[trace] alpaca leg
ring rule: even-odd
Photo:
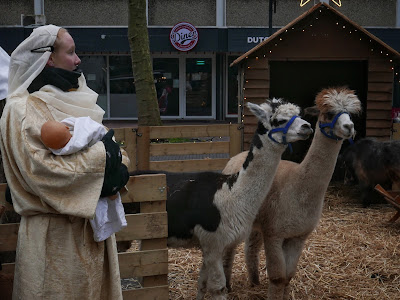
[[[286,283],[286,266],[284,254],[282,249],[283,241],[282,239],[266,239],[264,236],[264,246],[266,257],[266,263],[268,276],[269,280],[268,297],[269,300],[282,300],[284,294]]]
[[[296,272],[297,268],[298,262],[302,253],[303,248],[306,237],[302,238],[296,238],[284,241],[283,248],[286,264],[286,280],[287,280],[285,288],[284,295],[283,299],[290,299],[290,281],[294,276]]]
[[[236,252],[236,246],[232,246],[234,247],[227,248],[224,255],[224,259],[223,264],[224,272],[226,280],[226,287],[229,293],[231,290],[231,282],[232,268],[234,259]]]
[[[211,295],[211,299],[216,300],[223,300],[227,299],[227,292],[226,283],[223,266],[223,251],[215,251],[215,248],[214,251],[210,251],[208,254],[204,253],[204,260],[206,264],[207,268],[207,289]]]
[[[203,300],[207,291],[207,268],[205,264],[204,258],[203,257],[203,262],[199,273],[198,286],[198,290],[196,300]]]
[[[260,284],[259,277],[259,255],[260,249],[262,245],[263,239],[260,231],[252,230],[250,234],[245,243],[245,257],[248,274],[251,286],[258,285]]]

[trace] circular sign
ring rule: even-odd
[[[194,48],[198,41],[198,32],[196,28],[191,24],[186,22],[182,22],[177,24],[171,29],[170,36],[170,41],[174,48],[180,51],[188,51]]]

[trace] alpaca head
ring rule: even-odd
[[[351,119],[351,114],[359,114],[361,111],[361,103],[354,91],[344,87],[340,87],[338,88],[331,88],[322,90],[316,97],[315,104],[316,102],[316,108],[319,113],[318,121],[321,131],[327,136],[334,139],[348,139],[354,136],[355,134],[354,124]]]
[[[247,105],[250,110],[259,120],[259,127],[262,125],[265,129],[265,133],[269,132],[268,137],[275,142],[281,144],[286,144],[288,143],[307,139],[313,131],[310,124],[306,121],[298,117],[300,113],[300,108],[294,104],[286,102],[282,99],[275,99],[267,100],[264,104],[259,105],[248,102]]]

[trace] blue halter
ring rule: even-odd
[[[340,140],[342,140],[343,139],[337,136],[333,133],[333,129],[337,121],[342,114],[346,114],[350,115],[346,112],[339,112],[330,123],[319,123],[319,127],[321,132],[327,137],[331,139],[333,139],[337,141]],[[353,142],[352,138],[349,138],[349,141],[352,145],[353,143]],[[328,128],[329,130],[327,133],[324,128]]]
[[[290,127],[294,121],[298,116],[294,116],[285,124],[287,125],[283,128],[275,128],[270,130],[268,134],[268,137],[273,141],[276,143],[286,145],[288,145],[289,149],[290,149],[291,154],[293,151],[291,144],[286,142],[286,135]],[[282,132],[282,143],[280,143],[273,138],[272,135],[273,134],[278,132]]]

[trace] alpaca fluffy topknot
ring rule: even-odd
[[[349,89],[345,87],[339,87],[337,88],[333,88],[323,89],[316,97],[315,102],[319,110],[323,113],[328,112],[339,113],[344,111],[353,114],[359,114],[361,111],[361,103],[354,91]]]

